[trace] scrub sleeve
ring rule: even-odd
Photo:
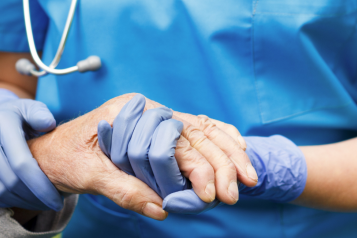
[[[10,209],[4,208],[0,208],[0,238],[13,238],[20,237],[25,238],[29,237],[34,238],[47,238],[52,237],[61,232],[66,226],[71,218],[77,203],[78,195],[70,195],[64,199],[64,206],[62,210],[58,212],[52,211],[44,211],[31,221],[31,226],[25,228],[12,218],[14,212]],[[0,51],[9,52],[29,52],[23,15],[22,0],[14,0],[12,1],[0,1]],[[31,20],[35,43],[38,50],[42,50],[47,30],[48,22],[48,18],[43,10],[36,1],[30,1],[30,8]]]
[[[11,217],[15,214],[11,209],[4,208],[0,208],[0,238],[15,238],[19,237],[24,238],[51,238],[60,233],[61,233],[68,223],[71,218],[77,203],[78,195],[69,195],[64,201],[64,207],[60,212],[56,212],[52,210],[42,212],[35,218],[31,222],[26,228],[22,226],[15,220]]]

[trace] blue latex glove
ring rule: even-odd
[[[240,194],[242,194],[261,199],[274,201],[277,202],[289,202],[295,200],[303,191],[305,187],[307,176],[307,167],[304,155],[300,149],[290,140],[280,135],[275,135],[270,137],[245,137],[247,148],[246,152],[248,155],[258,175],[258,184],[254,187],[247,187],[242,184],[239,186],[240,190]]]
[[[129,102],[125,105],[113,123],[113,130],[106,121],[101,121],[98,125],[98,138],[99,144],[102,150],[113,162],[117,167],[130,174],[138,178],[147,184],[163,198],[164,198],[163,207],[166,211],[184,214],[197,214],[214,207],[220,202],[216,201],[209,204],[202,201],[194,192],[189,181],[181,174],[174,156],[177,142],[180,136],[183,126],[181,122],[171,119],[172,115],[172,111],[165,107],[148,110],[143,114],[142,113],[145,106],[145,98],[138,94]],[[165,197],[170,198],[170,193],[175,195],[168,202]]]
[[[0,194],[0,207],[18,207],[33,210],[45,210],[52,209],[58,211],[62,209],[63,205],[62,199],[59,193],[47,177],[38,166],[37,162],[32,156],[27,144],[26,140],[34,137],[40,132],[46,132],[55,128],[56,124],[55,120],[50,112],[43,103],[28,99],[18,99],[15,95],[1,88],[0,93]]]

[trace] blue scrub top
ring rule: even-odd
[[[268,136],[274,134],[284,135],[299,145],[313,145],[337,142],[357,136],[357,69],[357,0],[266,0],[262,1],[248,0],[88,0],[79,1],[64,53],[58,68],[70,67],[90,55],[99,55],[104,65],[99,71],[82,74],[76,73],[64,76],[47,75],[39,80],[37,99],[46,103],[55,116],[58,122],[65,121],[92,110],[111,98],[125,93],[138,92],[175,110],[195,114],[202,114],[235,125],[243,135]],[[159,222],[121,208],[102,196],[82,195],[73,217],[64,233],[64,237],[283,237],[355,237],[357,233],[357,213],[334,213],[291,205],[253,199],[242,196],[235,206],[223,206],[197,216],[170,214],[165,221]],[[39,0],[31,1],[31,15],[38,48],[43,50],[43,60],[49,65],[55,53],[67,18],[70,0]],[[0,1],[0,50],[11,51],[28,51],[25,34],[20,0]]]

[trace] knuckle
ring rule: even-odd
[[[186,151],[192,149],[188,140],[187,140],[182,136],[181,135],[177,142],[176,147],[176,151]]]
[[[137,191],[135,191],[135,188],[132,188],[125,191],[121,194],[120,193],[121,197],[118,202],[118,203],[122,208],[127,209],[131,209],[133,206],[133,200],[135,196],[137,193]],[[113,200],[115,201],[116,199],[114,198]]]
[[[186,133],[185,133],[187,137],[186,137],[190,142],[191,140],[191,145],[194,147],[199,144],[203,142],[203,141],[207,139],[203,132],[199,130],[199,129],[192,125],[189,125],[186,129]]]
[[[205,166],[201,168],[196,168],[192,170],[192,171],[189,175],[189,177],[188,177],[193,184],[194,186],[198,185],[193,182],[203,182],[204,185],[206,185],[207,181],[214,181],[215,177],[213,168],[208,166]]]
[[[217,163],[214,167],[215,169],[215,171],[222,170],[235,170],[235,167],[233,163],[225,154],[221,154],[217,159]]]
[[[217,130],[218,129],[215,123],[213,123],[207,116],[203,116],[201,115],[197,117],[199,117],[199,121],[200,127],[202,130],[208,137],[213,134],[213,132]]]

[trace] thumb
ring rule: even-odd
[[[102,178],[96,179],[96,181],[100,183],[97,187],[99,191],[96,192],[107,197],[123,208],[134,211],[145,216],[158,220],[164,220],[169,214],[162,209],[162,199],[147,185],[135,177],[127,174],[113,166],[114,167],[113,171],[103,174]]]
[[[197,195],[192,188],[187,190],[181,191],[173,193],[165,197],[163,204],[163,209],[168,212],[176,213],[181,214],[199,214],[206,211],[210,210],[219,205],[222,204],[219,200],[215,199],[213,202],[209,203],[203,202]]]
[[[23,99],[25,100],[21,100],[19,107],[21,113],[26,122],[33,128],[31,129],[41,132],[47,132],[53,130],[56,126],[56,121],[53,116],[52,114],[44,103],[37,101],[36,101],[29,99]]]

